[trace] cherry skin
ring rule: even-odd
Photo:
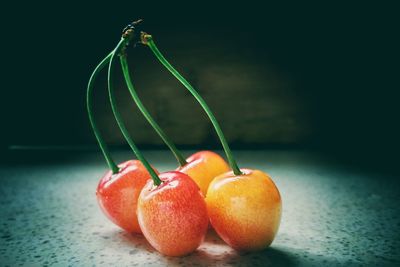
[[[240,251],[254,251],[261,250],[269,246],[272,242],[278,230],[280,222],[282,205],[280,194],[274,183],[268,175],[259,170],[241,169],[243,174],[235,176],[232,172],[225,173],[215,178],[210,185],[207,194],[206,201],[211,224],[221,238],[229,245],[233,248]]]
[[[101,178],[96,191],[96,195],[100,206],[105,215],[113,222],[120,227],[125,230],[132,233],[142,233],[138,223],[136,211],[137,205],[137,200],[143,187],[151,177],[147,170],[139,160],[130,160],[117,165],[121,169],[118,173],[113,175],[111,171],[109,171]]]
[[[230,170],[229,166],[223,158],[216,153],[209,151],[201,151],[192,155],[186,159],[187,163],[183,166],[176,169],[176,171],[182,172],[190,176],[196,183],[200,188],[205,197],[210,183],[215,177]]]
[[[162,183],[158,186],[154,186],[153,182],[149,181],[143,188],[138,201],[138,218],[143,234],[151,245],[162,254],[170,256],[182,256],[190,253],[197,249],[203,240],[207,230],[209,222],[205,200],[197,185],[188,175],[174,171],[159,174]]]

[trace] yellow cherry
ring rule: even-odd
[[[262,171],[247,169],[241,169],[242,175],[234,175],[231,171],[216,177],[210,184],[208,190],[206,200],[210,222],[218,234],[225,242],[236,250],[245,251],[255,251],[264,249],[270,245],[274,239],[279,227],[281,216],[282,206],[280,194],[272,179]]]

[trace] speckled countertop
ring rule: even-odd
[[[257,253],[239,254],[228,247],[213,233],[209,233],[204,244],[194,253],[182,258],[164,257],[153,250],[141,236],[130,235],[122,231],[107,220],[98,208],[94,192],[98,181],[106,169],[99,153],[81,153],[57,160],[2,166],[0,170],[0,266],[200,266],[359,266],[400,266],[400,252],[399,179],[394,176],[358,170],[311,153],[291,151],[264,151],[250,152],[242,151],[236,153],[241,166],[258,168],[267,172],[272,176],[281,192],[283,201],[283,215],[280,230],[270,249]],[[164,171],[175,168],[174,159],[165,151],[146,151],[146,155],[159,170]],[[129,157],[130,153],[119,153],[117,159],[122,160]]]

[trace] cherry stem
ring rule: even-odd
[[[234,174],[238,175],[242,174],[234,158],[224,135],[220,127],[218,122],[208,106],[202,97],[198,93],[182,75],[168,62],[158,49],[153,40],[152,36],[143,32],[142,31],[141,40],[142,38],[142,43],[150,47],[151,50],[160,62],[178,79],[195,98],[199,103],[202,107],[208,116],[212,123],[221,142],[226,155],[228,159],[229,164]]]
[[[155,185],[157,186],[161,184],[161,181],[157,174],[145,158],[131,138],[127,129],[124,123],[121,115],[117,107],[112,79],[113,75],[113,66],[115,59],[116,54],[120,52],[121,48],[125,47],[130,40],[127,38],[121,38],[114,51],[112,52],[108,68],[108,90],[110,102],[114,116],[121,131],[124,137],[128,143],[135,155],[139,159],[150,174],[152,178]]]
[[[120,56],[120,61],[124,76],[126,84],[133,99],[140,111],[153,128],[169,148],[174,155],[178,162],[181,167],[187,164],[187,162],[175,145],[171,140],[160,127],[150,114],[140,99],[135,89],[130,76],[126,53],[122,53]]]
[[[110,60],[112,53],[108,54],[96,67],[91,76],[88,83],[86,100],[87,104],[87,110],[89,119],[91,126],[96,138],[104,157],[107,163],[113,174],[119,173],[119,168],[113,160],[110,153],[108,148],[99,130],[96,122],[93,115],[93,96],[94,82],[96,78],[99,73],[107,64]]]

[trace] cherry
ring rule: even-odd
[[[124,137],[133,151],[149,173],[152,178],[143,188],[140,194],[137,205],[137,215],[140,228],[147,239],[158,251],[167,255],[175,256],[184,255],[193,251],[198,247],[204,238],[209,222],[205,200],[199,188],[193,180],[185,174],[178,172],[169,172],[158,175],[152,168],[131,138],[117,106],[112,79],[113,75],[113,64],[117,55],[121,55],[126,46],[129,42],[129,35],[125,32],[123,37],[112,52],[109,62],[108,71],[108,90],[111,107],[115,118],[120,129]]]
[[[179,171],[188,175],[193,179],[200,188],[204,196],[206,195],[209,184],[215,177],[225,172],[229,171],[229,166],[223,158],[216,153],[209,151],[201,151],[192,155],[186,159],[187,163],[183,166],[177,168],[176,171]]]
[[[151,177],[149,173],[139,160],[130,160],[117,165],[120,169],[118,173],[114,174],[110,171],[109,171],[101,178],[96,191],[97,200],[103,212],[110,220],[123,229],[129,232],[136,233],[141,233],[136,214],[137,200],[142,189],[146,183]]]
[[[223,174],[215,178],[211,183],[208,190],[206,201],[211,224],[222,239],[234,249],[246,251],[262,250],[271,244],[278,230],[280,222],[282,205],[279,191],[269,176],[260,170],[241,169],[242,175],[235,175],[231,172]]]
[[[197,249],[203,240],[207,230],[209,222],[205,200],[197,185],[188,175],[175,171],[160,173],[159,176],[162,182],[159,186],[154,186],[152,181],[149,181],[144,187],[139,197],[137,209],[139,224],[144,236],[153,247],[161,253],[170,256],[182,256],[190,253]]]

